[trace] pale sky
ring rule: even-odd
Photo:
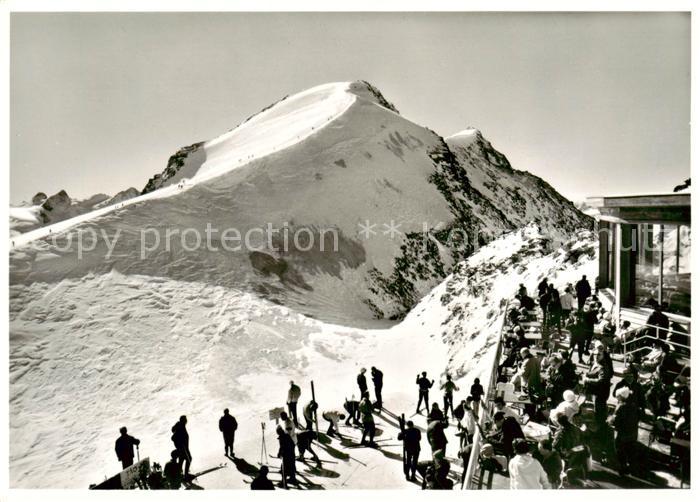
[[[406,118],[446,136],[470,126],[478,127],[515,168],[539,175],[571,199],[603,194],[666,191],[690,176],[690,15],[681,13],[564,14],[492,13],[409,13],[293,14],[239,13],[11,14],[11,202],[26,200],[39,190],[51,194],[61,189],[80,199],[99,192],[113,194],[132,185],[141,190],[150,176],[163,170],[169,156],[182,146],[217,136],[281,97],[326,82],[363,79],[375,84]]]

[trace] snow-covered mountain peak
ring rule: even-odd
[[[474,127],[468,126],[468,127],[446,138],[449,141],[453,144],[457,145],[466,146],[470,145],[476,141],[483,141],[483,136],[481,131]]]

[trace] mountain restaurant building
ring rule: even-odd
[[[605,308],[614,313],[617,319],[630,321],[633,327],[643,325],[652,311],[649,305],[655,300],[669,318],[672,330],[681,332],[687,337],[690,333],[691,303],[691,193],[670,193],[668,194],[609,196],[588,199],[588,204],[598,208],[599,258],[598,295]]]

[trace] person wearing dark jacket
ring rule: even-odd
[[[591,294],[591,288],[590,284],[587,279],[586,275],[583,275],[581,280],[576,283],[575,287],[578,304],[578,309],[582,310],[586,300]]]
[[[520,298],[521,306],[522,307],[526,309],[527,311],[531,311],[534,310],[535,306],[535,302],[533,298],[527,295],[524,296]]]
[[[520,425],[516,419],[510,416],[506,417],[504,412],[498,411],[493,418],[496,432],[489,437],[489,442],[493,443],[498,452],[503,454],[510,458],[514,455],[513,444],[513,440],[520,438],[524,439],[524,434]]]
[[[485,394],[483,387],[480,383],[480,379],[475,377],[473,384],[470,389],[470,395],[474,402],[475,410],[478,414],[480,404],[482,399]]]
[[[576,348],[578,351],[578,361],[580,365],[584,362],[584,356],[586,352],[586,348],[587,332],[582,312],[577,312],[575,322],[570,327],[570,337],[571,357]]]
[[[588,451],[583,443],[581,430],[575,425],[570,422],[568,416],[564,414],[559,414],[556,419],[559,426],[553,437],[552,446],[554,450],[558,452],[566,464],[566,468],[574,468],[587,470],[587,466]]]
[[[561,475],[563,468],[563,462],[559,453],[554,450],[551,439],[546,439],[538,442],[538,447],[537,451],[533,456],[542,466],[552,487],[557,490],[561,483]]]
[[[403,444],[406,458],[405,459],[405,475],[407,480],[413,481],[417,480],[415,476],[421,449],[420,445],[421,437],[421,433],[419,429],[417,429],[412,421],[408,421],[406,424],[406,428],[398,434],[398,439],[403,441]]]
[[[356,380],[360,391],[360,396],[363,396],[368,389],[366,375],[365,377],[366,369],[367,368],[361,368]]]
[[[189,473],[189,469],[192,461],[192,457],[189,448],[189,436],[186,428],[187,420],[186,416],[183,415],[175,425],[171,428],[172,434],[171,439],[173,442],[178,453],[179,465],[182,468],[184,462],[184,474],[186,477]]]
[[[127,434],[127,427],[120,427],[120,437],[115,442],[115,450],[118,460],[121,461],[123,469],[125,469],[133,464],[134,455],[134,451],[133,447],[140,445],[140,440],[133,437]]]
[[[669,319],[662,311],[662,306],[657,301],[653,299],[646,303],[653,308],[653,311],[647,319],[646,324],[650,327],[646,328],[649,336],[658,338],[662,340],[666,340],[668,336],[669,323]]]
[[[297,445],[299,452],[299,456],[296,460],[304,460],[304,456],[306,451],[307,451],[312,455],[315,462],[320,462],[319,458],[315,451],[311,448],[314,440],[318,439],[318,436],[316,432],[312,430],[307,430],[297,434]]]
[[[349,400],[345,399],[344,408],[348,413],[345,425],[350,426],[352,420],[352,424],[358,426],[361,424],[359,420],[360,416],[359,407],[359,401],[353,399]]]
[[[423,371],[421,375],[417,375],[416,379],[416,383],[419,387],[419,397],[417,406],[416,413],[420,413],[421,402],[424,401],[425,402],[426,414],[430,412],[429,397],[429,389],[433,386],[434,382],[427,379],[427,372]]]
[[[163,469],[163,474],[166,489],[171,489],[176,490],[180,488],[182,481],[182,470],[178,459],[179,455],[178,450],[173,450],[171,453],[171,458],[165,465]]]
[[[618,471],[622,477],[627,474],[635,454],[638,436],[639,416],[639,410],[632,400],[629,399],[630,395],[630,390],[626,388],[619,389],[615,396],[618,400],[618,404],[613,414],[610,418],[610,423],[615,431],[615,448],[619,464]]]
[[[382,396],[383,380],[383,372],[373,366],[371,369],[371,375],[374,387],[376,400],[375,406],[380,410],[383,406]]]
[[[433,420],[429,422],[426,433],[433,455],[439,451],[445,451],[448,441],[445,434],[446,425],[443,421],[437,420]]]
[[[538,296],[540,297],[544,295],[547,292],[548,288],[548,281],[546,277],[540,281],[540,282],[537,287],[538,291]]]
[[[369,397],[369,392],[365,392],[359,406],[363,430],[361,442],[362,446],[366,444],[371,447],[375,447],[377,446],[374,440],[376,429],[375,423],[373,417],[373,407]],[[367,437],[369,437],[369,443],[365,442]]]
[[[440,409],[438,403],[433,403],[430,412],[428,416],[428,422],[436,420],[440,421],[444,421],[445,417],[443,413]]]
[[[604,360],[604,354],[600,351],[594,351],[593,356],[594,362],[586,374],[583,381],[584,382],[586,394],[592,395],[594,402],[594,414],[598,425],[603,425],[607,417],[607,400],[610,395],[612,374],[609,369]]]
[[[276,428],[279,444],[278,458],[282,458],[282,465],[283,485],[285,480],[290,483],[297,484],[296,475],[295,458],[295,445],[290,435],[285,432],[281,425]]]
[[[219,430],[222,432],[225,446],[225,455],[233,457],[234,453],[233,448],[235,433],[238,426],[236,418],[229,414],[229,409],[224,410],[223,415],[219,421]]]
[[[274,490],[274,486],[272,482],[268,479],[269,468],[263,464],[260,469],[258,473],[251,483],[251,490]]]

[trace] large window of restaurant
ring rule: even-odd
[[[615,259],[616,237],[616,231],[617,225],[611,223],[607,228],[607,266],[607,274],[608,282],[604,286],[614,288],[615,282]]]
[[[661,303],[665,303],[664,311],[690,316],[690,288],[691,278],[690,249],[691,241],[690,226],[684,225],[639,224],[635,229],[635,299],[637,305],[644,305],[652,298]]]

